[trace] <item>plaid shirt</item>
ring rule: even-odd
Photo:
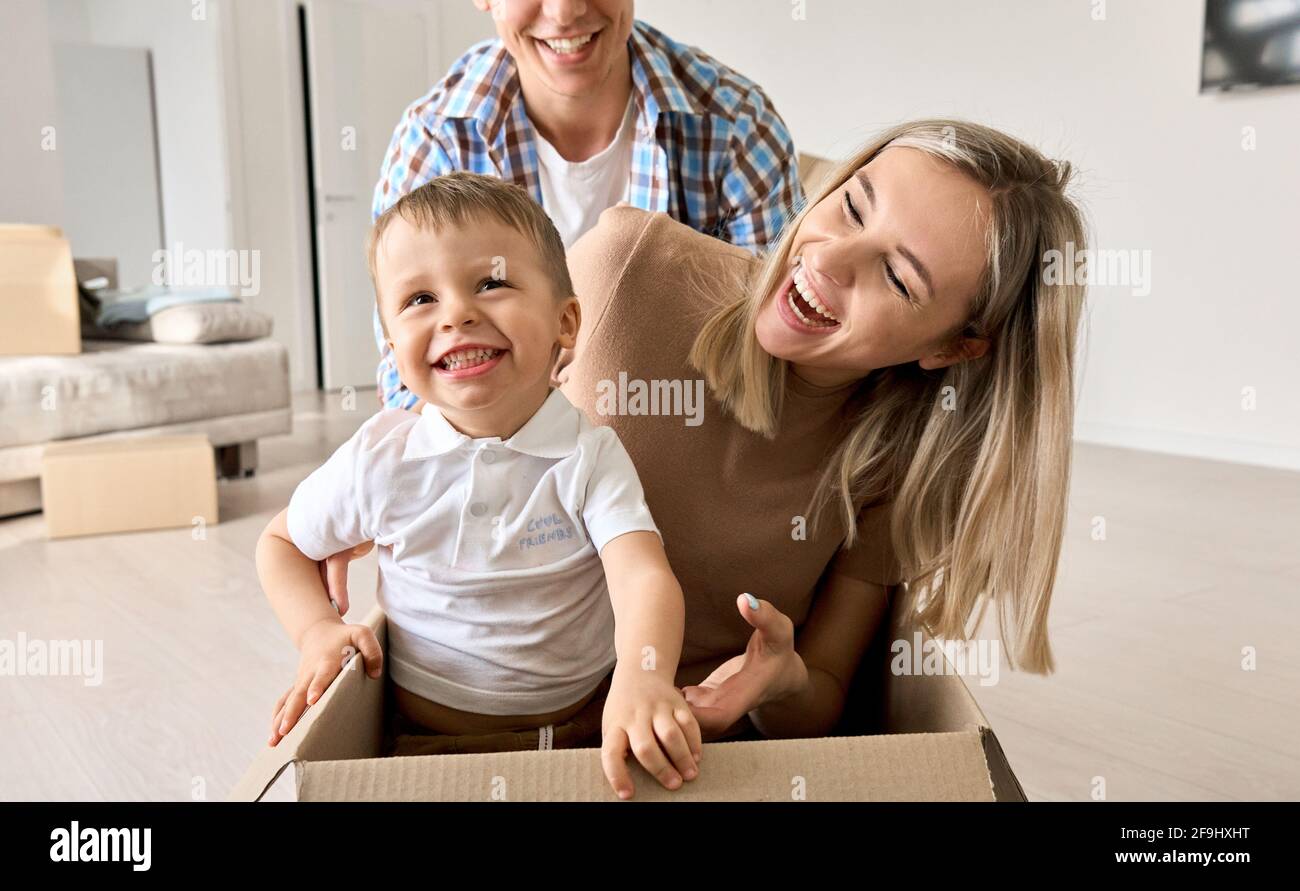
[[[700,51],[674,41],[644,22],[636,21],[628,43],[638,121],[626,201],[639,208],[666,213],[692,227],[758,253],[775,241],[789,211],[802,201],[793,144],[786,127],[761,88]],[[539,204],[543,201],[533,126],[528,119],[514,61],[498,39],[472,46],[432,90],[408,107],[394,132],[374,195],[372,214],[377,217],[403,195],[440,175],[459,170],[494,176],[524,186]],[[386,407],[412,407],[418,399],[401,384],[375,312],[373,329],[382,355],[377,375],[380,398]]]

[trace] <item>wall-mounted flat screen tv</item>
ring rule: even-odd
[[[1206,0],[1206,8],[1201,83],[1201,92],[1300,83],[1300,0]]]

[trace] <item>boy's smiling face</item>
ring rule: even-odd
[[[580,321],[578,302],[573,295],[557,295],[540,253],[528,236],[492,217],[482,214],[463,226],[417,227],[399,215],[392,220],[376,249],[376,294],[401,381],[420,398],[438,407],[453,426],[474,437],[511,435],[533,414],[548,394],[556,347],[573,348]]]

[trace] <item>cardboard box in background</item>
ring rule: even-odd
[[[57,227],[19,224],[0,224],[0,355],[76,354],[81,352],[79,300],[70,247]]]
[[[898,638],[912,643],[914,633],[930,636],[914,622],[906,589],[896,587],[889,618],[864,658],[853,686],[852,711],[840,729],[847,735],[813,739],[707,743],[698,779],[673,792],[664,789],[629,757],[636,789],[635,801],[898,801],[1025,801],[1025,795],[989,725],[959,675],[894,675],[890,669],[890,644]],[[435,756],[379,757],[383,738],[384,680],[369,678],[354,659],[276,748],[263,745],[229,800],[259,801],[284,773],[293,778],[292,797],[300,801],[491,801],[619,801],[602,773],[598,748]],[[386,619],[378,607],[366,619],[385,646]]]
[[[42,453],[41,491],[43,507],[49,538],[175,527],[190,527],[197,516],[209,525],[218,523],[216,473],[213,449],[205,434],[189,434],[50,444]]]
[[[801,186],[805,194],[810,197],[815,194],[822,182],[840,162],[805,153],[799,153],[797,159],[797,165]]]

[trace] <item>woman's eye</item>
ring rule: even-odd
[[[894,272],[891,266],[886,263],[886,274],[891,284],[894,285],[896,291],[905,299],[909,301],[911,300],[910,294],[905,285],[901,280]]]
[[[844,203],[845,211],[857,226],[862,224],[862,219],[856,208],[847,189],[844,194]]]

